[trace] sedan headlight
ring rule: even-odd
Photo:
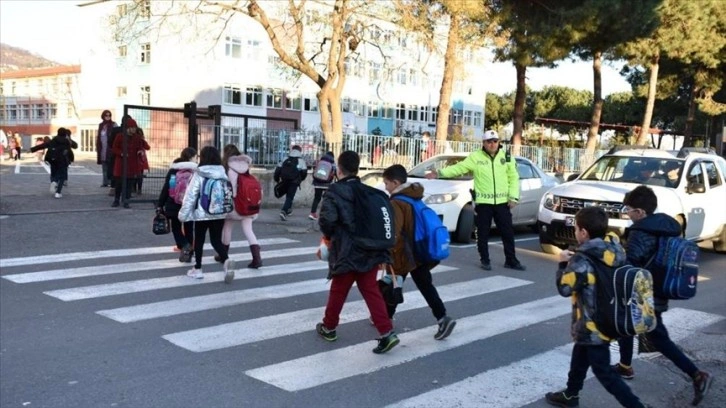
[[[429,204],[441,204],[455,200],[459,195],[456,193],[447,193],[445,194],[432,194],[425,198],[424,203]]]
[[[560,205],[560,202],[559,197],[551,193],[547,193],[543,196],[542,201],[542,206],[547,209],[553,211],[557,211]]]

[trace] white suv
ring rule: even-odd
[[[622,203],[625,194],[642,183],[651,187],[658,198],[658,207],[656,211],[671,215],[683,226],[685,238],[696,241],[712,240],[715,252],[726,252],[726,160],[714,154],[695,152],[702,149],[684,149],[676,155],[662,150],[621,146],[612,150],[600,158],[582,174],[576,176],[573,180],[550,189],[542,198],[538,214],[538,225],[540,245],[544,252],[553,254],[568,246],[577,244],[574,234],[574,215],[581,208],[595,206],[603,208],[608,215],[610,229],[621,235],[631,223]]]

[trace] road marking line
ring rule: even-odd
[[[2,277],[16,283],[30,283],[73,278],[114,274],[176,268],[189,267],[189,264],[181,263],[176,259],[170,259],[166,260],[162,260],[116,264],[63,269],[8,275]],[[277,258],[304,255],[308,255],[314,259],[314,254],[318,247],[314,247],[305,247],[268,251],[263,251],[261,255],[263,259]],[[247,253],[245,254],[236,254],[230,257],[238,262],[247,261],[251,260],[251,255]],[[213,256],[207,256],[203,258],[203,263],[212,266],[216,268],[217,263],[214,261]]]
[[[232,347],[313,330],[314,323],[318,321],[324,313],[324,306],[269,316],[169,334],[161,337],[178,346],[194,352],[202,352]],[[448,302],[528,285],[534,282],[503,276],[495,276],[436,287],[440,296]],[[343,321],[345,323],[368,319],[369,312],[363,300],[345,303]],[[405,293],[406,301],[397,307],[397,313],[429,306],[414,287]]]
[[[69,253],[40,256],[23,257],[3,259],[0,260],[0,268],[62,262],[113,257],[123,257],[167,253],[171,253],[171,245],[146,248],[134,248],[115,250],[93,251]],[[284,238],[259,239],[259,245],[272,245],[296,243],[300,241]],[[248,246],[248,241],[235,241],[230,244],[230,248],[244,248]],[[204,249],[207,250],[212,249],[211,244],[205,244]]]
[[[19,160],[17,161],[16,162],[14,172],[15,174],[19,174],[20,172],[20,160]]]
[[[567,344],[505,366],[487,371],[461,381],[391,404],[386,408],[412,408],[449,406],[456,407],[516,408],[542,399],[546,392],[563,388],[567,380],[572,344]],[[662,315],[672,340],[677,341],[694,334],[696,330],[722,320],[723,316],[692,310],[676,308]],[[610,356],[613,362],[618,361],[618,355],[615,353]],[[590,370],[587,378],[593,377]],[[632,358],[639,358],[636,353]],[[453,335],[459,335],[458,331]]]
[[[297,391],[311,388],[342,379],[373,372],[462,346],[501,334],[516,330],[570,313],[571,306],[567,300],[558,295],[522,304],[463,318],[457,320],[457,332],[443,341],[433,341],[430,327],[400,334],[402,345],[383,356],[376,356],[371,353],[373,342],[367,342],[245,371],[246,375],[288,391]]]
[[[220,308],[273,299],[278,299],[326,291],[328,290],[328,282],[321,273],[321,278],[284,284],[204,295],[118,308],[98,311],[96,313],[122,323],[126,323]],[[440,272],[457,269],[451,267],[437,266],[435,270]]]

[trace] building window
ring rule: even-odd
[[[233,37],[227,36],[225,44],[225,56],[232,58],[241,58],[241,45],[242,43],[240,38]]]
[[[452,109],[451,112],[451,116],[452,118],[451,123],[455,125],[460,124],[461,124],[462,115],[461,111],[460,111],[456,109]]]
[[[376,118],[380,117],[380,105],[376,103],[372,102],[369,102],[368,109],[368,116],[371,117]]]
[[[355,99],[351,101],[351,110],[355,115],[360,116],[365,116],[365,104],[359,100]]]
[[[301,95],[291,92],[285,94],[285,108],[288,110],[301,110],[302,104],[302,99]]]
[[[11,95],[15,95],[16,93],[16,82],[14,81],[12,82],[11,83]]]
[[[51,104],[50,105],[50,117],[51,119],[55,119],[58,117],[57,108],[57,104],[53,103]]]
[[[117,97],[119,98],[126,97],[127,95],[127,87],[123,86],[119,86],[118,88],[117,86]]]
[[[30,119],[30,106],[28,105],[22,104],[24,105],[20,105],[20,114],[19,119],[21,120],[25,120]]]
[[[144,18],[149,18],[151,14],[151,11],[150,0],[141,0],[137,2],[139,9],[139,15]]]
[[[140,88],[141,94],[141,105],[151,106],[151,87],[149,86],[143,86]]]
[[[120,57],[122,58],[127,56],[127,47],[126,45],[122,45],[118,47],[118,57]]]
[[[46,117],[45,106],[42,104],[34,104],[33,107],[33,119],[36,120],[42,120]]]
[[[140,62],[144,64],[148,64],[150,63],[150,59],[151,47],[150,43],[141,44]]]
[[[260,59],[260,55],[261,51],[260,43],[259,41],[251,39],[247,41],[247,59],[256,61]]]
[[[434,122],[433,123],[437,122],[438,114],[438,106],[434,106],[436,107],[432,107],[431,111],[432,110],[430,122]]]
[[[397,70],[397,80],[399,84],[406,85],[407,83],[407,74],[405,69],[401,69]]]
[[[229,85],[224,86],[224,103],[232,105],[242,105],[242,95],[241,88],[237,86]]]
[[[424,122],[428,121],[430,107],[428,106],[423,106],[423,104],[420,108],[420,115],[419,120]]]
[[[385,104],[382,111],[382,118],[391,119],[394,117],[394,108],[389,104]]]
[[[478,128],[482,126],[482,112],[473,112],[473,126]]]
[[[376,83],[380,80],[381,68],[381,64],[377,63],[370,63],[370,65],[368,74],[369,82],[368,80],[369,85],[372,85]]]
[[[266,107],[280,109],[282,108],[282,89],[268,89],[266,97]]]
[[[466,110],[465,110],[463,114],[465,115],[463,117],[464,121],[464,125],[467,126],[471,126],[472,124],[472,111]]]
[[[5,121],[6,119],[6,112],[4,108],[0,108],[0,121]]]
[[[397,105],[396,103],[396,119],[400,119],[402,120],[406,118],[406,105],[402,103],[398,103]]]
[[[0,82],[0,95],[3,95],[4,93],[4,83],[2,82]]]
[[[342,103],[342,112],[350,112],[351,106],[351,100],[348,98],[343,98]]]
[[[262,88],[258,87],[246,87],[245,104],[248,106],[255,106],[262,107],[262,98],[263,94],[262,92]]]
[[[416,105],[410,105],[408,111],[408,120],[414,121],[418,121],[418,106]]]
[[[409,72],[409,83],[414,86],[417,86],[419,80],[417,71],[413,69],[410,69]]]
[[[66,118],[72,118],[74,115],[74,109],[73,105],[69,103],[66,107]]]
[[[17,105],[9,105],[7,108],[8,116],[8,120],[12,121],[16,121],[18,117],[17,112]]]
[[[318,111],[318,101],[316,97],[305,97],[303,101],[303,110],[306,111]]]

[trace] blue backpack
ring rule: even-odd
[[[421,263],[426,263],[437,262],[446,259],[449,255],[449,249],[450,237],[448,231],[435,211],[429,207],[421,200],[416,200],[403,195],[397,195],[392,198],[409,203],[410,203],[414,217],[414,246],[413,248],[415,259]]]
[[[656,296],[668,299],[688,299],[695,296],[697,287],[699,248],[695,243],[680,237],[659,237],[658,242],[658,249],[649,265],[654,270],[662,273],[662,275],[656,273],[654,277],[656,282],[655,289]]]
[[[230,213],[234,210],[233,193],[231,183],[226,179],[204,179],[200,194],[200,204],[206,213],[213,215],[221,215]]]

